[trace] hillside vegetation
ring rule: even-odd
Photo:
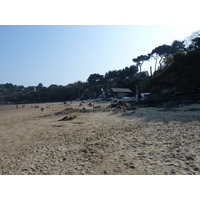
[[[102,90],[108,89],[113,87],[122,88],[129,88],[134,92],[136,92],[136,87],[139,88],[139,92],[150,92],[151,94],[164,95],[171,95],[192,94],[200,92],[200,32],[196,32],[183,41],[173,41],[171,45],[162,45],[153,49],[152,52],[146,55],[142,55],[132,59],[134,63],[133,65],[124,68],[120,70],[107,71],[104,76],[97,73],[90,74],[86,82],[77,81],[77,82],[69,84],[65,86],[51,85],[49,87],[45,87],[40,83],[34,87],[27,87],[14,85],[10,83],[0,85],[0,102],[22,103],[35,102],[65,101],[77,99],[81,99],[96,98],[102,94]],[[144,72],[141,72],[141,68],[144,62],[151,59],[155,59],[154,73],[149,76]]]

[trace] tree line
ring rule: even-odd
[[[136,92],[136,85],[140,86],[142,92],[160,93],[164,90],[172,91],[178,93],[194,93],[199,91],[200,85],[200,33],[199,30],[182,41],[174,40],[171,45],[164,44],[154,48],[151,52],[144,55],[140,55],[132,59],[134,65],[118,70],[107,71],[104,75],[96,73],[89,75],[89,76],[86,82],[78,81],[65,86],[59,85],[51,85],[45,88],[41,82],[36,87],[27,87],[14,85],[10,83],[0,85],[0,101],[19,102],[25,103],[30,102],[44,102],[65,101],[79,99],[97,98],[101,94],[103,90],[115,87],[122,88],[129,88],[134,92]],[[148,60],[155,60],[153,75],[149,76],[144,72],[141,71],[142,65]]]

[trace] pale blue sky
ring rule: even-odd
[[[6,26],[1,25],[0,28],[0,84],[10,83],[18,85],[31,86],[37,85],[40,83],[47,87],[52,84],[65,85],[78,81],[86,81],[90,74],[97,73],[103,75],[110,70],[118,70],[133,64],[132,59],[140,55],[144,55],[151,52],[156,47],[165,44],[170,44],[175,40],[182,40],[200,28],[196,25],[186,26],[148,25],[144,26],[132,25],[85,25],[41,26],[14,26],[10,25]],[[146,62],[141,70],[149,70],[149,66],[154,66],[154,63]]]

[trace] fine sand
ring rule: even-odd
[[[71,106],[65,107],[60,103],[56,103],[50,104],[50,108],[45,107],[46,104],[37,104],[45,108],[42,113],[40,108],[36,109],[31,104],[27,104],[23,109],[20,104],[18,110],[14,105],[4,106],[0,106],[0,174],[33,174],[37,175],[44,174],[55,175],[59,174],[66,175],[79,175],[88,174],[99,175],[103,174],[114,175],[147,175],[194,174],[200,174],[200,104],[187,105],[170,109],[150,107],[142,108],[132,111],[121,112],[103,111],[106,104],[100,104],[101,110],[94,112],[77,112],[66,114],[54,114],[69,107],[80,109],[84,108],[78,106],[78,102],[73,102]],[[70,121],[58,121],[66,116],[76,116],[76,118]],[[85,104],[85,108],[92,110]]]

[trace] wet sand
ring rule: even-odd
[[[139,109],[135,111],[130,111],[117,113],[104,111],[80,113],[78,112],[67,114],[69,116],[77,116],[73,121],[58,121],[67,115],[55,115],[53,114],[68,108],[59,103],[52,103],[50,108],[46,109],[44,104],[37,104],[45,108],[42,113],[40,109],[30,108],[35,105],[27,104],[23,109],[20,104],[17,110],[14,105],[4,106],[0,106],[0,174],[30,174],[41,175],[39,174],[55,175],[59,174],[66,175],[81,175],[86,174],[101,175],[105,174],[112,175],[169,175],[200,174],[200,105],[196,104],[170,109],[148,107]],[[71,104],[71,107],[79,109],[78,102]],[[88,107],[85,103],[86,109],[93,109]],[[99,106],[104,107],[106,103]]]

